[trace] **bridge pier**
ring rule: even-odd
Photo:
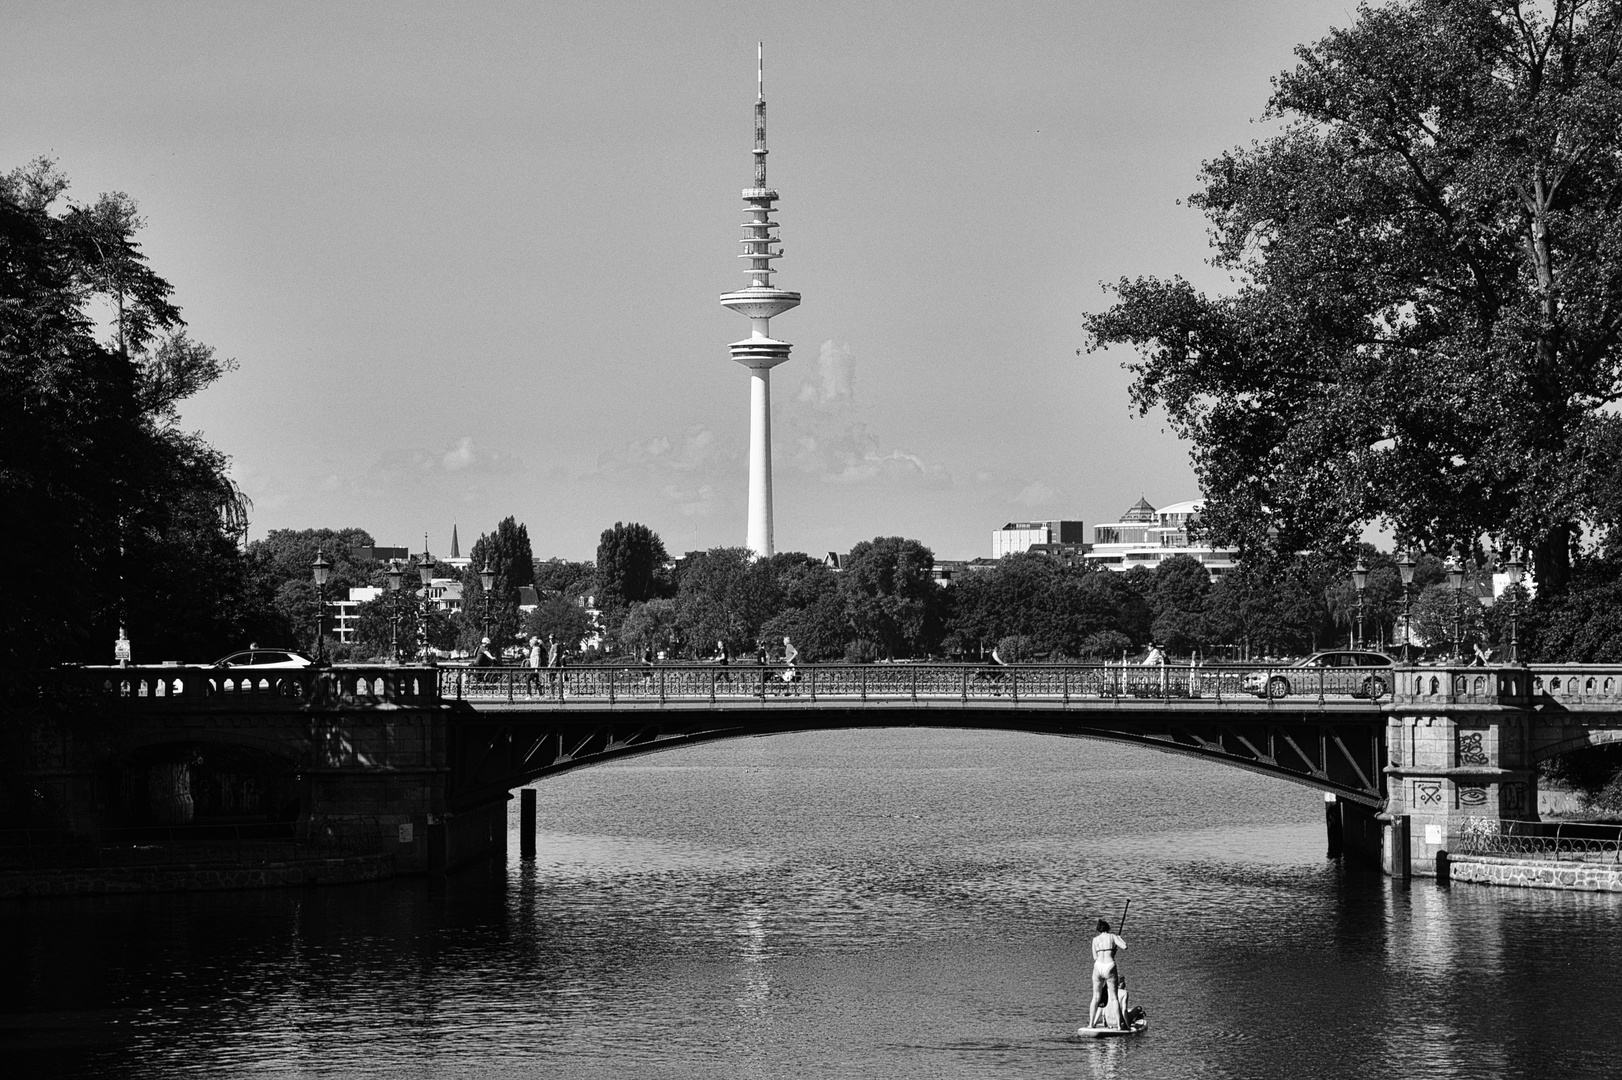
[[[1388,792],[1383,865],[1392,876],[1436,876],[1439,856],[1444,866],[1447,853],[1457,851],[1463,832],[1473,820],[1532,819],[1536,817],[1536,772],[1532,750],[1531,673],[1522,667],[1484,668],[1454,667],[1399,669],[1387,726]]]
[[[520,813],[520,853],[522,858],[533,860],[536,856],[536,833],[537,791],[531,787],[521,788]]]
[[[1331,793],[1326,793],[1324,798],[1326,815],[1327,858],[1334,859],[1342,857],[1344,852],[1344,831],[1338,799]]]
[[[1340,852],[1331,851],[1330,857],[1340,856],[1349,864],[1355,864],[1372,870],[1384,867],[1383,849],[1385,826],[1379,811],[1374,808],[1345,799],[1330,802],[1326,800],[1326,817],[1331,820],[1331,837],[1339,837]]]
[[[496,800],[445,814],[442,829],[435,838],[435,857],[439,861],[429,869],[436,872],[452,869],[459,865],[494,856],[505,856],[507,849],[507,802],[512,798],[508,792]]]

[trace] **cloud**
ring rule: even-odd
[[[585,475],[632,483],[658,482],[671,477],[713,476],[738,467],[743,459],[736,447],[724,447],[714,431],[703,425],[692,425],[679,436],[659,435],[629,443],[599,457],[595,467],[586,471]]]
[[[786,465],[832,484],[851,485],[888,480],[923,484],[930,487],[950,487],[953,479],[947,471],[905,448],[889,445],[875,434],[855,402],[855,360],[850,346],[829,340],[821,345],[814,375],[801,379],[792,397],[794,403],[777,417],[779,447],[786,451]]]
[[[248,496],[255,514],[285,509],[293,504],[293,491],[282,476],[243,466],[239,461],[232,461],[229,472],[240,489]]]
[[[693,488],[685,488],[679,485],[667,484],[661,490],[661,494],[668,500],[675,503],[683,517],[711,517],[718,507],[719,501],[717,491],[714,485],[705,483]]]
[[[1035,480],[1028,484],[1014,497],[1015,501],[1023,505],[1035,507],[1048,504],[1054,501],[1058,494],[1056,490],[1041,480]]]
[[[473,445],[473,439],[469,436],[464,436],[453,449],[446,452],[442,457],[442,464],[446,471],[459,471],[469,468],[474,462],[476,457]]]
[[[906,448],[891,445],[877,435],[855,403],[856,363],[850,346],[825,341],[811,370],[793,381],[793,367],[781,374],[773,415],[774,466],[779,476],[792,470],[838,486],[896,483],[948,488],[953,483],[949,473]],[[662,498],[687,518],[708,518],[737,512],[747,488],[747,414],[740,408],[734,425],[718,430],[697,423],[677,433],[654,433],[601,454],[593,464],[573,478],[590,483],[611,482]]]
[[[855,360],[849,345],[838,345],[831,340],[822,343],[817,362],[817,376],[813,379],[802,379],[796,395],[798,401],[825,406],[835,403],[854,404]]]

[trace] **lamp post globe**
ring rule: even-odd
[[[1364,591],[1367,585],[1369,572],[1361,555],[1350,574],[1355,592],[1355,611],[1352,638],[1352,648],[1360,647],[1363,637],[1363,613]]]
[[[492,591],[496,575],[487,562],[479,574],[482,589],[483,603],[483,637],[488,640],[490,636]]]
[[[324,552],[318,547],[318,553],[312,565],[313,578],[318,590],[317,619],[314,662],[319,665],[325,661],[324,644],[324,622],[325,588],[330,575],[331,565],[324,557]]]
[[[403,582],[403,573],[398,565],[391,565],[386,574],[387,587],[390,593],[391,659],[397,664],[400,659],[400,653],[398,637],[401,618],[400,601],[400,593]]]
[[[425,664],[429,658],[428,645],[428,618],[430,607],[429,587],[433,579],[435,565],[429,552],[424,550],[418,565],[419,578],[422,586],[421,613],[418,630],[418,654]]]
[[[1410,624],[1411,606],[1411,591],[1416,565],[1410,550],[1405,549],[1397,563],[1402,587],[1403,655],[1404,664],[1412,663],[1412,648]]]
[[[1511,599],[1509,610],[1510,638],[1508,649],[1508,663],[1519,664],[1518,648],[1517,619],[1520,600],[1520,588],[1523,578],[1525,567],[1520,551],[1514,551],[1505,567],[1509,585],[1515,589],[1516,593]]]
[[[1453,645],[1453,661],[1462,660],[1462,616],[1463,608],[1462,591],[1466,575],[1461,555],[1456,551],[1448,562],[1447,575],[1449,583],[1455,594],[1455,611]]]

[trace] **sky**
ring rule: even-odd
[[[772,375],[776,549],[826,553],[878,536],[913,536],[947,559],[990,555],[990,533],[1010,519],[1112,521],[1141,496],[1158,506],[1199,495],[1185,443],[1129,405],[1129,350],[1087,352],[1082,317],[1107,305],[1104,282],[1174,273],[1216,290],[1203,217],[1185,205],[1203,161],[1262,136],[1271,76],[1293,65],[1293,49],[1353,20],[1354,5],[1313,0],[809,3],[60,3],[9,0],[0,48],[0,170],[49,155],[71,179],[70,200],[123,190],[142,206],[144,252],[173,287],[191,332],[239,368],[186,404],[182,421],[231,457],[234,477],[253,502],[250,537],[278,528],[364,527],[378,543],[447,553],[453,523],[465,548],[509,514],[525,524],[538,557],[593,558],[600,531],[620,520],[650,525],[673,552],[745,543],[749,375],[727,355],[749,324],[716,300],[742,285],[740,189],[751,184],[756,40],[765,41],[771,185],[780,192],[778,287],[802,292],[802,305],[771,324],[795,351]]]

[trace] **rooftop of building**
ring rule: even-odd
[[[1120,520],[1124,522],[1138,522],[1153,523],[1156,519],[1156,508],[1148,503],[1146,498],[1140,496],[1140,500],[1131,508],[1123,514]]]

